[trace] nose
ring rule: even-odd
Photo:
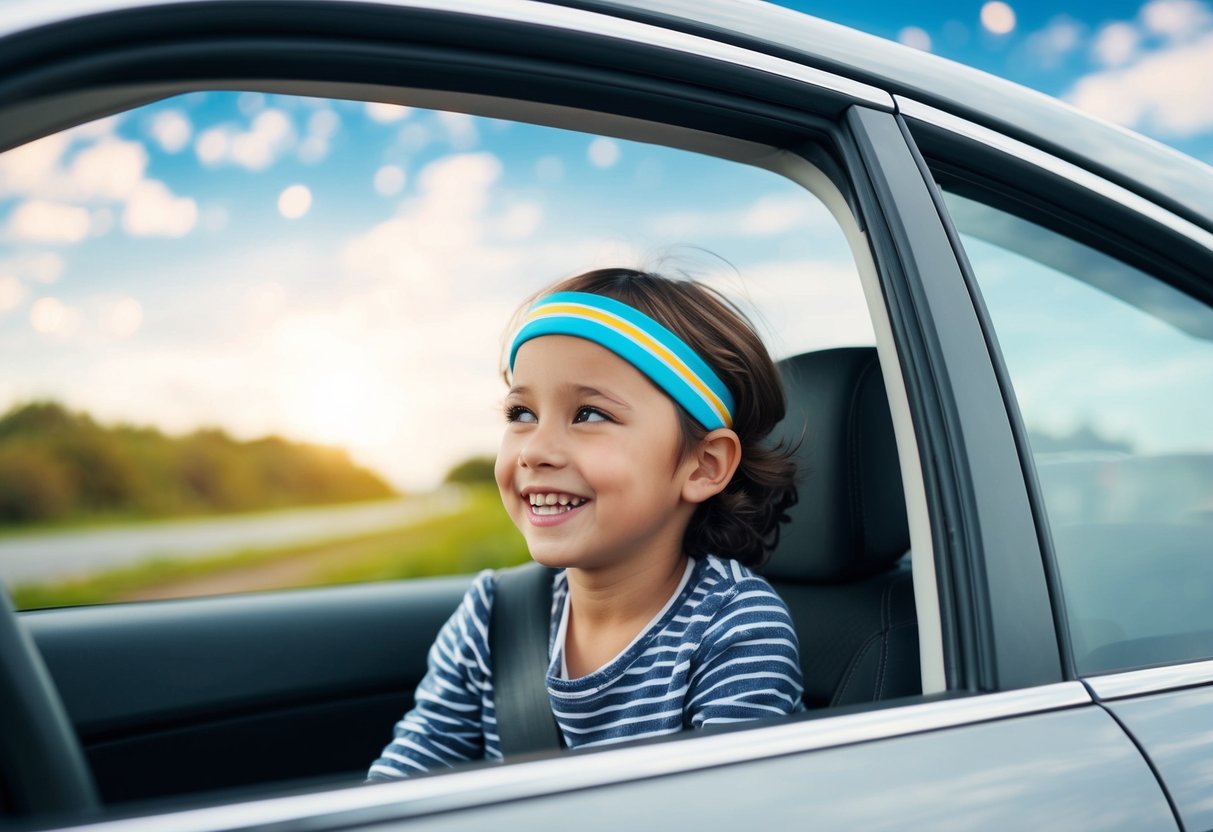
[[[567,454],[563,432],[558,425],[554,425],[550,422],[537,424],[528,434],[519,449],[518,462],[520,467],[534,469],[545,467],[559,468],[567,463]]]

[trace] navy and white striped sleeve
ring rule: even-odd
[[[414,706],[394,727],[394,737],[369,769],[368,781],[388,780],[485,757],[486,722],[495,731],[491,703],[492,678],[488,642],[488,624],[495,585],[491,572],[481,572],[465,595],[459,607],[441,629],[428,654],[428,671],[416,689]]]
[[[786,715],[802,709],[803,680],[795,631],[786,605],[763,579],[749,576],[737,582],[733,596],[720,609],[706,630],[699,651],[701,659],[690,680],[685,717],[693,728]]]

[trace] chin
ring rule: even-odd
[[[552,551],[546,547],[528,548],[533,560],[543,566],[556,569],[574,567],[578,565],[576,557],[570,557],[562,553]]]

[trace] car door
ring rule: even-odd
[[[1213,244],[1207,217],[1186,219],[1102,178],[938,111],[907,101],[905,107],[947,208],[957,244],[971,268],[973,290],[996,347],[1009,407],[1019,414],[1018,436],[1050,574],[1065,664],[1144,750],[1185,829],[1211,829],[1209,774],[1213,713],[1210,661],[1213,651],[1210,497],[1213,492],[1213,439],[1206,416],[1213,392],[1213,293],[1209,281]],[[1209,175],[1194,167],[1193,179]]]
[[[352,95],[403,102],[437,101],[456,109],[596,130],[764,165],[825,194],[847,229],[864,286],[890,399],[906,488],[923,663],[924,696],[846,712],[829,710],[753,729],[465,771],[408,782],[200,810],[189,817],[194,829],[273,823],[320,829],[387,821],[419,828],[480,828],[489,823],[563,829],[570,816],[587,828],[613,828],[661,813],[664,826],[731,828],[759,817],[836,826],[1174,828],[1177,824],[1158,781],[1130,736],[1070,671],[1059,635],[1030,469],[1021,464],[1020,426],[1005,392],[996,352],[949,233],[947,216],[888,93],[860,82],[725,43],[583,11],[517,4],[474,6],[299,4],[143,6],[49,26],[4,53],[5,107],[30,138],[56,125],[202,84],[310,93],[340,89]],[[267,652],[279,627],[298,630],[311,604],[338,610],[328,619],[346,646],[370,636],[375,607],[355,626],[362,595],[325,592],[299,599],[195,602],[208,661],[222,667],[225,646],[253,631]],[[57,631],[95,629],[112,645],[128,644],[123,630],[150,631],[173,619],[168,605],[140,610],[29,614],[74,716],[118,716],[90,700],[97,664],[71,676],[87,641],[73,635],[55,645]],[[424,635],[459,591],[448,581],[399,624]],[[172,642],[139,652],[152,660],[131,678],[157,673]],[[384,589],[380,611],[415,590]],[[240,676],[258,675],[253,660],[236,666]],[[734,795],[722,804],[702,798],[716,793]],[[182,817],[147,820],[171,826]]]

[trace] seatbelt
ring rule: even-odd
[[[495,712],[503,757],[536,752],[556,750],[562,747],[562,736],[552,711],[545,681],[549,662],[549,637],[551,614],[553,571],[534,562],[496,572],[496,588],[490,616],[489,641],[493,671]]]

